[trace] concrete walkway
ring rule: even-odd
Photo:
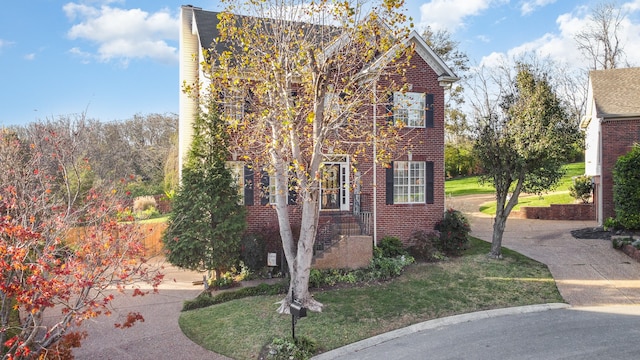
[[[597,226],[596,221],[575,221],[508,219],[503,237],[502,245],[547,265],[564,300],[574,307],[640,304],[640,264],[623,253],[612,248],[610,241],[595,239],[576,239],[570,234],[571,230]],[[466,211],[471,224],[471,235],[490,242],[492,238],[493,218],[477,211],[480,204],[493,199],[492,195],[486,196],[469,196],[459,197],[449,200],[448,206]]]

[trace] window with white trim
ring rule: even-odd
[[[268,188],[269,200],[268,200],[270,205],[275,205],[276,203],[276,196],[277,192],[276,185],[276,176],[270,174],[269,177],[269,183]]]
[[[242,205],[245,204],[245,198],[244,200],[245,190],[245,181],[244,170],[245,166],[244,162],[240,161],[227,161],[226,164],[227,167],[230,171],[236,185],[238,196],[239,197],[238,204]]]
[[[425,203],[425,162],[405,161],[395,161],[393,164],[393,203],[397,204],[408,203]]]
[[[408,127],[425,127],[425,115],[426,101],[424,93],[408,92],[395,92],[393,95],[394,108],[393,113],[395,124],[402,124]]]

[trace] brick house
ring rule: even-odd
[[[585,174],[593,177],[595,186],[594,199],[598,224],[602,225],[604,220],[615,216],[613,196],[613,182],[612,171],[618,158],[629,152],[634,144],[640,142],[640,85],[640,68],[626,68],[622,69],[594,70],[589,73],[589,85],[587,97],[587,110],[581,126],[586,132]]]
[[[392,97],[380,94],[376,97],[384,100],[370,106],[371,119],[378,119],[380,126],[401,118],[407,126],[400,131],[404,136],[389,164],[374,164],[371,159],[358,161],[356,167],[348,155],[327,155],[324,164],[317,242],[319,249],[339,241],[349,244],[360,242],[370,252],[371,244],[388,235],[407,240],[416,229],[432,230],[436,222],[443,218],[444,206],[444,89],[459,79],[414,30],[409,39],[416,47],[406,77],[410,90],[405,93],[395,92]],[[203,49],[208,48],[216,35],[217,13],[183,5],[181,13],[180,52],[180,85],[205,80],[200,64],[204,59]],[[247,206],[248,231],[258,231],[270,226],[278,226],[269,191],[272,181],[268,174],[240,161],[230,161],[229,165],[238,180],[243,203]],[[179,138],[180,169],[192,136],[192,121],[198,110],[198,102],[180,91]],[[333,262],[330,267],[352,266],[355,259],[349,252],[354,249],[343,245],[340,251],[349,263]],[[288,197],[293,221],[300,212],[295,203],[295,194],[291,193]],[[260,184],[260,190],[252,184]],[[370,147],[370,154],[376,150]]]

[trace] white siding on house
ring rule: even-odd
[[[193,13],[193,8],[184,6],[181,9],[180,46],[179,71],[180,88],[179,101],[179,142],[178,146],[179,156],[179,164],[180,178],[184,159],[190,146],[193,133],[193,121],[196,115],[198,105],[196,100],[183,93],[182,84],[196,84],[198,80],[199,66],[198,61],[200,61],[201,53],[199,41],[199,37],[197,33],[197,27],[193,25],[195,21]]]
[[[591,176],[600,175],[600,154],[601,150],[600,129],[600,120],[597,116],[597,111],[595,101],[593,97],[593,91],[591,81],[589,81],[589,85],[587,97],[587,107],[585,116],[585,120],[582,125],[586,125],[585,144],[585,174]]]

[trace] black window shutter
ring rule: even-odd
[[[387,121],[388,125],[393,125],[394,123],[394,114],[393,110],[394,106],[394,98],[393,91],[389,96],[387,101],[388,101],[386,105],[386,111]]]
[[[218,92],[218,100],[217,109],[219,113],[220,114],[224,114],[224,107],[225,95],[223,91],[219,91],[221,92]]]
[[[434,204],[434,162],[426,162],[425,167],[425,198],[427,204]]]
[[[249,89],[245,97],[244,108],[245,109],[243,109],[245,113],[251,113],[253,112],[253,108],[252,104],[254,100],[254,95],[253,91]]]
[[[425,99],[425,124],[427,128],[433,128],[434,126],[434,95],[432,94],[426,94]]]
[[[261,173],[261,205],[268,205],[269,203],[270,191],[269,183],[270,177],[267,171],[262,170]]]
[[[254,205],[254,188],[253,184],[254,180],[254,172],[252,168],[246,165],[244,167],[244,201],[245,205],[250,206]]]
[[[295,205],[297,201],[297,193],[295,189],[296,184],[295,180],[291,179],[290,178],[289,184],[288,203],[288,205]]]
[[[386,205],[390,205],[394,204],[394,164],[395,163],[391,162],[390,167],[385,169],[386,199]]]

